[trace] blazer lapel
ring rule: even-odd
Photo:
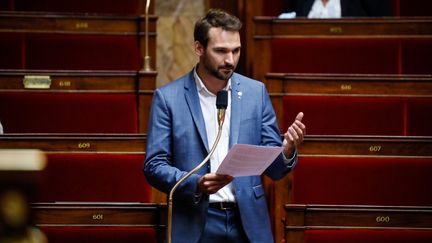
[[[240,82],[239,78],[235,73],[232,77],[231,84],[232,88],[231,97],[231,110],[230,131],[230,137],[229,146],[230,148],[237,143],[239,135],[240,120],[241,116],[242,96],[243,94],[240,86]]]
[[[205,147],[208,153],[209,151],[207,137],[204,120],[201,109],[198,93],[196,88],[196,84],[194,78],[193,71],[189,73],[189,74],[185,81],[185,98],[194,121],[194,123],[197,129],[200,136],[201,140],[205,146]]]

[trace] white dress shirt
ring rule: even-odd
[[[329,0],[325,6],[324,5],[322,1],[323,0],[315,0],[314,4],[312,6],[311,10],[308,15],[308,18],[341,18],[341,7],[340,0]]]
[[[207,89],[195,70],[193,70],[199,96],[200,104],[205,124],[209,149],[212,147],[216,139],[218,128],[218,124],[216,102],[216,95],[212,93]],[[224,89],[228,91],[228,104],[225,115],[225,121],[222,128],[222,135],[213,155],[210,157],[210,170],[212,173],[216,171],[221,163],[228,153],[229,147],[230,125],[231,103],[231,79],[229,79],[227,85]],[[232,183],[230,183],[214,194],[210,194],[209,203],[217,202],[235,202],[234,189]]]

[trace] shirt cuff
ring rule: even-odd
[[[289,167],[294,167],[297,161],[297,150],[295,150],[291,158],[287,159],[284,153],[282,153],[285,165]]]

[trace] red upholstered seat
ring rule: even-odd
[[[420,39],[419,38],[415,39],[408,39],[402,40],[402,51],[403,73],[408,74],[432,74],[432,38],[424,38]],[[432,5],[430,0],[428,5]]]
[[[0,92],[0,119],[6,133],[138,133],[137,110],[137,104],[136,95],[131,93],[67,93],[45,92]]]
[[[72,1],[66,0],[40,0],[36,1],[32,0],[14,0],[15,10],[18,11],[28,11],[35,12],[33,11],[50,12],[63,12],[86,13],[95,13],[118,14],[124,14],[137,15],[142,12],[140,12],[139,0],[125,0],[121,1],[115,0],[106,0],[96,1],[76,0]]]
[[[370,158],[366,157],[362,158],[342,157],[300,157],[297,166],[293,172],[292,191],[293,204],[323,204],[346,205],[377,205],[400,206],[423,206],[432,205],[432,195],[429,188],[432,184],[432,178],[430,175],[432,171],[432,160],[428,158]]]
[[[341,243],[412,243],[430,243],[432,239],[432,231],[428,230],[388,230],[384,229],[380,230],[354,229],[343,229],[339,230],[305,230],[304,243],[332,243],[336,242]]]
[[[105,243],[124,243],[154,243],[158,242],[157,239],[156,229],[147,227],[66,227],[40,227],[47,237],[50,243],[94,243],[98,242]]]
[[[115,154],[80,153],[76,154],[48,154],[48,162],[47,166],[43,172],[38,187],[38,197],[37,202],[73,201],[91,202],[150,202],[151,196],[151,187],[146,181],[142,171],[142,167],[144,160],[144,155],[130,154]]]
[[[399,43],[397,39],[338,38],[330,38],[326,39],[320,38],[309,38],[277,39],[272,39],[271,64],[272,72],[311,73],[376,73],[389,74],[398,73]]]
[[[408,129],[407,134],[413,136],[432,136],[432,98],[422,97],[424,98],[411,98],[407,100],[407,110],[408,112],[407,117]]]
[[[417,0],[394,0],[399,2],[400,16],[432,16],[432,3],[431,1]]]
[[[16,69],[23,68],[23,60],[24,56],[23,55],[25,46],[24,45],[24,38],[22,33],[0,33],[0,69]]]
[[[304,120],[307,125],[307,133],[311,135],[404,135],[404,103],[402,98],[396,97],[369,97],[347,96],[285,96],[283,99],[283,121],[287,122],[283,124],[282,131],[286,131],[289,121],[293,120],[298,112],[303,111],[305,115]]]
[[[26,68],[31,69],[64,70],[139,70],[140,66],[139,46],[138,39],[134,36],[92,35],[36,34],[28,35],[27,46],[27,52]]]

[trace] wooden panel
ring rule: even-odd
[[[145,133],[147,129],[147,123],[153,92],[156,87],[156,72],[116,71],[107,72],[105,71],[87,71],[83,70],[75,71],[63,71],[47,70],[43,71],[25,70],[0,70],[0,91],[5,92],[14,92],[18,91],[33,92],[46,92],[85,93],[93,92],[102,93],[123,93],[128,92],[137,94],[138,100],[138,125],[140,133]],[[48,88],[29,87],[25,86],[25,77],[29,76],[48,76],[52,82]]]
[[[128,36],[137,37],[137,41],[140,51],[137,55],[143,60],[137,60],[143,64],[145,53],[145,16],[116,16],[112,15],[108,16],[98,15],[74,14],[21,13],[15,12],[4,12],[0,14],[0,33],[10,33],[11,35],[19,33],[45,34],[50,35],[59,34],[100,35],[101,41],[108,35],[115,36]],[[156,28],[157,16],[150,16],[148,28],[149,33],[148,44],[149,55],[151,58],[151,67],[156,68]],[[19,66],[11,68],[22,68]],[[26,67],[25,63],[21,66]],[[20,54],[25,56],[25,53]]]
[[[264,38],[268,38],[284,36],[288,37],[305,37],[309,36],[320,37],[351,36],[380,38],[395,37],[416,37],[432,35],[432,18],[428,17],[420,18],[368,18],[330,19],[279,19],[275,17],[265,17],[257,16],[254,18],[255,24],[255,37]]]
[[[423,157],[429,158],[432,157],[432,137],[394,137],[372,136],[312,136],[308,135],[299,149],[299,157],[339,157],[343,156],[348,157]],[[265,185],[271,185],[271,189],[266,192],[268,197],[270,210],[273,214],[272,220],[273,220],[275,239],[282,239],[284,234],[283,226],[281,221],[284,217],[284,212],[283,205],[292,202],[292,172],[289,175],[278,181],[274,181],[265,180]],[[299,239],[303,237],[302,232],[293,231],[290,229],[290,236]],[[304,241],[295,241],[299,243]]]
[[[265,83],[268,90],[271,95],[276,96],[286,94],[327,94],[350,95],[356,94],[369,95],[404,96],[432,96],[432,75],[390,75],[368,74],[361,75],[359,74],[304,74],[278,73],[268,73],[265,77]]]
[[[119,2],[115,0],[101,1],[87,1],[83,0],[69,1],[48,0],[38,1],[37,2],[29,0],[9,0],[9,11],[16,11],[39,12],[60,12],[83,13],[87,13],[127,15],[137,15],[145,13],[146,0],[130,0]],[[149,8],[150,13],[154,13],[155,0],[152,0]]]
[[[402,40],[410,40],[406,43],[419,39],[429,44],[432,33],[432,18],[428,17],[420,18],[397,18],[327,19],[279,19],[272,17],[264,17],[254,16],[254,28],[253,38],[248,40],[248,51],[252,52],[253,56],[248,56],[246,63],[252,67],[247,71],[256,79],[263,80],[265,74],[269,72],[306,72],[303,70],[320,70],[314,72],[326,72],[353,73],[352,69],[357,73],[371,73],[371,69],[375,73],[395,73],[412,72],[429,74],[427,64],[422,64],[420,68],[408,68],[404,66],[415,65],[408,55],[402,52],[406,44]],[[370,58],[374,52],[381,51],[381,55],[371,60],[378,62],[386,61],[382,68],[374,63],[368,66],[359,64],[367,62],[367,60],[346,57],[346,63],[343,59],[344,53],[338,53],[334,56],[330,54],[319,54],[315,53],[320,47],[319,42],[323,41],[330,46],[332,51],[336,50],[338,45],[337,41],[344,43],[340,50],[346,50],[350,48],[349,39],[361,46],[364,50],[352,49],[357,56],[365,52],[365,58]],[[286,44],[287,48],[297,48],[290,54],[290,50],[272,50],[283,56],[272,60],[272,51],[271,43],[277,40],[282,42],[289,39],[290,43]],[[315,64],[308,68],[309,59],[319,59],[323,61],[326,55],[332,60],[333,65],[327,65],[320,66]],[[292,69],[281,70],[280,60],[285,57],[287,65]],[[292,47],[294,41],[299,47]],[[312,53],[308,53],[309,49],[313,47]],[[334,62],[341,62],[340,67]],[[375,51],[367,52],[374,47]],[[305,48],[304,52],[298,48]],[[303,43],[307,39],[309,43]],[[279,62],[272,64],[271,61]],[[277,48],[284,45],[280,44]],[[366,44],[365,40],[369,40]]]
[[[15,32],[38,33],[68,33],[91,34],[133,35],[145,30],[143,30],[141,26],[145,20],[144,16],[113,16],[74,14],[38,14],[32,13],[2,12],[0,15],[0,32]],[[152,15],[149,19],[149,32],[154,38],[156,33],[156,27],[157,17]]]
[[[78,134],[7,134],[0,136],[0,148],[16,148],[39,149],[48,153],[72,153],[76,152],[83,153],[92,153],[96,152],[107,153],[135,153],[144,154],[146,145],[146,135],[142,134],[136,135],[128,135],[102,134],[98,135]]]
[[[283,102],[284,96],[300,95],[305,97],[317,95],[344,96],[357,96],[383,98],[392,97],[400,97],[404,104],[409,103],[414,99],[422,97],[426,100],[432,96],[432,75],[390,75],[368,74],[307,74],[285,73],[268,73],[265,77],[265,83],[271,97],[273,105],[277,115],[280,128],[283,129],[286,127],[286,116],[284,116],[284,111]],[[411,135],[409,126],[405,123],[406,129],[403,135]]]
[[[299,154],[302,156],[391,156],[395,157],[406,156],[411,156],[428,157],[432,156],[432,137],[418,137],[376,136],[306,136],[304,143],[299,148]]]
[[[35,216],[35,224],[39,226],[125,226],[138,226],[159,227],[164,226],[165,220],[165,206],[163,205],[147,203],[89,203],[65,202],[63,203],[33,203],[32,206]]]
[[[414,230],[412,229],[432,231],[432,207],[408,207],[402,206],[398,207],[390,206],[383,206],[361,205],[352,206],[330,205],[305,205],[287,204],[285,207],[285,237],[288,242],[304,242],[304,230],[325,229],[371,229],[376,230],[380,229],[393,230]]]

